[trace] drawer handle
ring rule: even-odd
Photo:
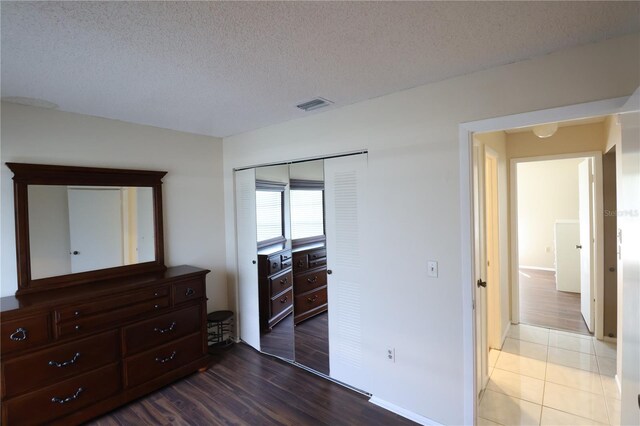
[[[302,260],[298,260],[297,265],[300,267],[304,266],[304,261]]]
[[[279,264],[280,263],[274,262],[272,265],[273,268],[276,268]]]
[[[314,276],[313,279],[307,278],[307,282],[311,284],[315,283],[317,280],[317,276]]]
[[[177,353],[176,351],[173,351],[171,355],[168,357],[164,358],[156,357],[155,360],[157,362],[163,364],[167,362],[172,361],[175,357]]]
[[[74,311],[74,316],[79,316],[80,315],[80,311]]]
[[[283,286],[284,285],[287,283],[288,279],[286,276],[283,280],[280,280],[280,282]]]
[[[82,387],[79,387],[76,392],[72,395],[68,397],[64,398],[52,397],[51,400],[52,403],[67,404],[65,403],[71,402],[77,399],[84,390]]]
[[[185,293],[185,296],[191,296],[195,294],[195,290],[193,288],[189,287],[189,289],[188,287]]]
[[[17,328],[15,332],[14,332],[9,336],[11,340],[16,341],[22,341],[27,339],[27,330],[21,327]]]
[[[160,329],[162,328],[154,328],[154,331],[159,333],[162,334],[173,331],[175,328],[176,324],[175,320],[174,322],[172,322],[168,328]]]
[[[61,363],[54,361],[49,361],[47,365],[52,366],[60,368],[75,364],[78,359],[80,355],[79,351],[78,353],[77,351],[71,360],[65,361]]]
[[[288,296],[284,296],[281,300],[280,298],[280,304],[281,302],[283,304],[287,302],[288,298]]]
[[[79,326],[81,325],[77,325],[73,328],[77,331],[79,331],[81,327]]]
[[[313,303],[314,302],[318,299],[318,295],[316,295],[312,298],[307,298],[307,300],[309,303]]]
[[[154,304],[154,308],[156,309],[160,308],[160,305],[158,304]]]

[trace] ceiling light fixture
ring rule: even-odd
[[[555,134],[558,128],[558,123],[549,123],[545,124],[538,125],[533,127],[533,133],[540,138],[547,138]]]

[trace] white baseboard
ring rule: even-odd
[[[531,266],[519,265],[519,269],[530,269],[534,270],[549,271],[554,272],[557,270],[554,268],[541,267],[535,266]]]
[[[423,416],[403,408],[374,396],[372,396],[368,401],[372,403],[394,413],[413,421],[418,423],[422,425],[437,426],[442,426],[442,424]]]

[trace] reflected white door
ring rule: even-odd
[[[361,296],[366,290],[366,283],[363,278],[363,239],[367,160],[367,155],[363,154],[324,160],[325,178],[326,241],[327,251],[329,323],[329,343],[330,377],[365,391],[369,388],[369,380],[364,370]]]
[[[592,271],[593,265],[594,248],[593,243],[593,215],[592,168],[591,159],[584,159],[578,166],[579,213],[580,233],[580,281],[581,303],[581,313],[590,332],[594,331],[594,310],[593,275]]]
[[[237,248],[238,288],[239,308],[238,319],[240,328],[240,339],[260,351],[259,313],[259,305],[257,259],[257,238],[255,169],[250,169],[235,172],[236,231],[237,237]]]
[[[72,273],[115,267],[123,265],[122,199],[120,189],[83,189],[69,188],[68,193],[71,259],[71,269]]]

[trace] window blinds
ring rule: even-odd
[[[257,228],[257,241],[259,242],[282,236],[283,236],[282,213],[282,196],[283,192],[277,191],[264,191],[256,190],[256,206]]]
[[[291,217],[291,224],[292,240],[316,236],[324,235],[323,193],[323,190],[290,190]]]

